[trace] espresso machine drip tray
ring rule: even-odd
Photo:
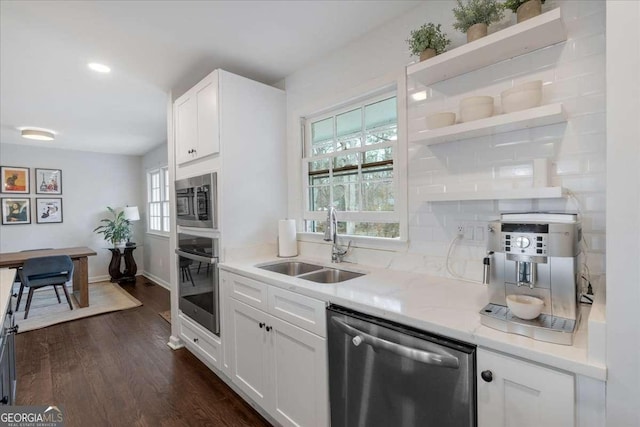
[[[535,319],[529,320],[524,320],[512,315],[508,307],[490,303],[480,311],[482,324],[489,327],[505,332],[526,336],[541,341],[565,345],[572,345],[573,341],[573,335],[577,325],[575,320],[552,316],[553,315],[542,314]]]

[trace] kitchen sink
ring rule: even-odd
[[[300,262],[287,261],[289,262],[279,262],[257,267],[259,268],[278,273],[283,274],[290,276],[296,276],[320,270],[323,268],[322,266]]]
[[[330,269],[327,268],[322,270],[311,273],[304,275],[299,278],[319,283],[324,283],[328,284],[337,283],[356,278],[365,275],[362,273],[358,273],[344,270]]]
[[[263,265],[257,265],[258,268],[270,271],[311,281],[318,283],[330,284],[342,282],[362,276],[366,273],[361,273],[324,267],[322,266],[303,262],[289,261],[279,262]]]

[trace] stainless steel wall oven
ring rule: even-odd
[[[217,203],[217,173],[212,173],[180,180],[177,180],[175,184],[176,200],[176,220],[178,225],[185,226],[217,229],[217,217],[216,213]]]
[[[182,312],[215,334],[219,335],[219,273],[218,269],[219,251],[218,239],[179,233],[176,253],[178,257],[178,277],[179,307]]]

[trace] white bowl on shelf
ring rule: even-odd
[[[542,97],[542,80],[537,80],[522,84],[506,90],[501,93],[501,103],[503,112],[508,113],[525,110],[531,108],[537,107],[541,105]]]
[[[426,117],[426,122],[427,128],[431,130],[452,125],[455,124],[456,114],[451,112],[440,112],[442,113],[437,113]]]
[[[506,297],[507,306],[516,317],[527,320],[532,320],[539,316],[544,306],[544,301],[541,299],[533,296],[512,294]]]
[[[461,100],[460,105],[460,118],[461,122],[466,122],[491,117],[494,112],[494,99],[490,96],[473,96]]]

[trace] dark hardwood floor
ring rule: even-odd
[[[143,303],[142,307],[77,320],[34,331],[18,334],[16,338],[17,366],[17,405],[55,405],[63,407],[66,426],[266,426],[270,425],[202,363],[186,349],[173,351],[166,344],[170,334],[170,325],[157,314],[170,308],[169,292],[139,275],[136,285],[122,286]]]

